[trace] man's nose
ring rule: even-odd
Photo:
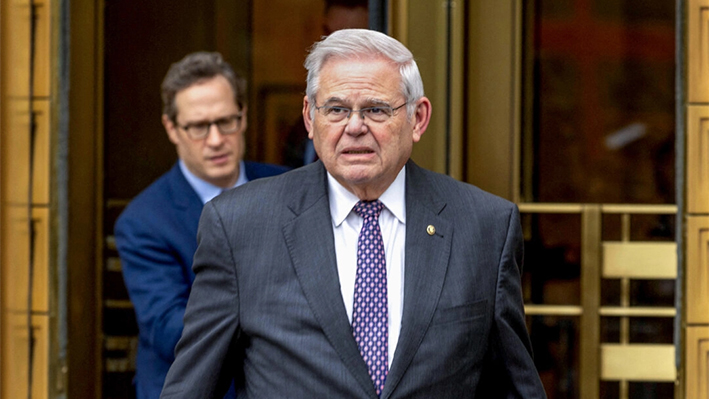
[[[345,132],[349,134],[354,134],[356,135],[366,133],[367,129],[367,125],[362,113],[358,111],[353,110],[350,115],[346,122],[345,128]]]
[[[213,146],[217,146],[221,144],[223,140],[223,136],[215,123],[209,124],[209,126],[207,135],[205,139],[208,145]]]

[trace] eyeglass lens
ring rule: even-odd
[[[359,113],[360,118],[367,119],[379,123],[384,122],[392,116],[395,109],[389,106],[384,106],[368,107],[356,110],[347,107],[333,106],[323,106],[317,108],[329,122],[334,123],[340,122],[349,119],[353,113]],[[397,109],[402,106],[395,108]]]
[[[192,138],[197,139],[206,137],[208,134],[212,124],[216,125],[217,128],[221,134],[230,134],[236,132],[240,126],[241,116],[239,115],[233,115],[228,117],[219,119],[214,121],[189,124],[183,127]]]

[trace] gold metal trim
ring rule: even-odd
[[[122,373],[135,371],[135,368],[130,359],[124,358],[116,359],[110,358],[105,360],[105,368],[106,372],[113,373]]]
[[[686,6],[686,11],[687,15],[686,20],[687,26],[685,32],[687,44],[686,53],[684,60],[686,65],[687,73],[686,89],[687,101],[691,103],[705,103],[709,101],[709,64],[707,63],[709,50],[709,43],[706,39],[709,32],[709,0],[688,0]]]
[[[122,268],[120,258],[116,257],[108,257],[106,260],[106,266],[105,270],[107,271],[114,272],[121,272]]]
[[[525,305],[525,313],[527,316],[538,315],[563,316],[579,316],[583,314],[583,310],[580,306],[566,305]]]
[[[592,205],[588,206],[599,206],[602,213],[607,214],[676,214],[678,209],[676,205],[657,205],[635,204],[606,204]],[[521,203],[517,205],[522,213],[581,213],[586,204],[552,203]]]
[[[581,317],[580,358],[584,360],[580,362],[579,385],[582,399],[595,399],[599,398],[600,362],[600,353],[598,349],[600,344],[600,314],[599,316],[601,269],[601,228],[602,218],[600,205],[583,205],[582,221],[581,282],[581,304],[584,312]]]
[[[106,208],[123,208],[127,206],[130,202],[133,199],[125,199],[109,198],[106,202]]]
[[[119,300],[109,299],[104,301],[104,307],[114,309],[132,309],[133,305],[131,301],[129,300]]]
[[[525,213],[581,213],[583,209],[583,204],[550,203],[520,203],[518,205],[520,212]]]
[[[630,226],[631,222],[630,218],[630,214],[626,213],[622,213],[624,214],[621,214],[621,241],[625,242],[629,242],[630,240]]]
[[[703,105],[694,105],[687,107],[686,124],[686,190],[687,206],[686,211],[691,214],[704,213],[709,213],[709,106]]]
[[[601,307],[599,310],[599,315],[607,317],[676,317],[676,309],[667,307]]]
[[[677,279],[677,247],[675,242],[607,241],[602,243],[603,253],[603,264],[602,277],[607,278],[638,279],[650,280],[666,279]]]
[[[685,218],[686,232],[687,236],[686,249],[687,256],[686,260],[685,281],[686,287],[684,292],[686,309],[685,320],[686,324],[700,325],[705,325],[709,324],[709,273],[706,266],[709,262],[709,217],[690,216]]]
[[[107,350],[130,350],[136,345],[137,341],[137,337],[133,336],[107,336],[104,340],[104,348]]]
[[[658,205],[636,204],[601,204],[602,213],[607,214],[676,214],[678,210],[677,205]]]
[[[512,168],[510,175],[510,189],[509,187],[510,198],[515,202],[520,202],[520,193],[521,179],[520,172],[522,165],[522,140],[523,122],[524,118],[523,113],[523,97],[522,93],[524,81],[523,76],[523,68],[525,36],[524,19],[524,9],[522,0],[515,0],[512,7],[514,20],[512,28],[513,30],[512,38],[513,48],[512,52],[513,67],[511,80],[512,92],[511,104],[512,124],[510,128],[510,133],[512,136],[510,161]]]
[[[408,30],[409,0],[394,0],[389,2],[389,12],[390,10],[389,19],[389,33],[403,44],[408,47]]]
[[[111,235],[105,237],[105,244],[107,249],[113,250],[117,250],[116,242],[115,240],[115,236]]]
[[[686,378],[685,382],[686,398],[691,399],[705,399],[709,398],[709,380],[707,376],[709,373],[709,327],[704,326],[700,327],[687,327],[686,331],[685,366]]]
[[[673,382],[676,377],[676,370],[674,366],[675,352],[673,344],[634,344],[630,345],[620,344],[602,344],[600,350],[602,359],[601,366],[601,379],[606,380],[637,381],[664,381]]]

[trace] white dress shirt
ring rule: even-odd
[[[391,367],[400,332],[403,304],[406,224],[405,193],[405,166],[390,186],[379,198],[385,207],[379,217],[379,222],[384,243],[387,273],[388,313],[388,365]],[[331,213],[340,286],[350,324],[352,319],[357,263],[357,242],[364,220],[352,210],[359,199],[340,184],[328,172],[328,184],[330,209]]]
[[[182,160],[177,161],[182,173],[192,188],[193,188],[200,198],[203,204],[205,204],[225,190],[224,188],[219,187],[207,182],[190,172]],[[236,187],[248,182],[248,179],[245,172],[244,162],[240,160],[239,169],[239,176],[236,183],[232,188]]]

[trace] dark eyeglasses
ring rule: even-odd
[[[208,121],[192,123],[189,123],[185,125],[180,125],[175,122],[175,125],[187,132],[188,136],[192,139],[197,140],[205,138],[207,136],[212,125],[216,125],[219,132],[223,135],[227,135],[232,134],[239,130],[241,124],[242,114],[239,113],[212,121]]]

